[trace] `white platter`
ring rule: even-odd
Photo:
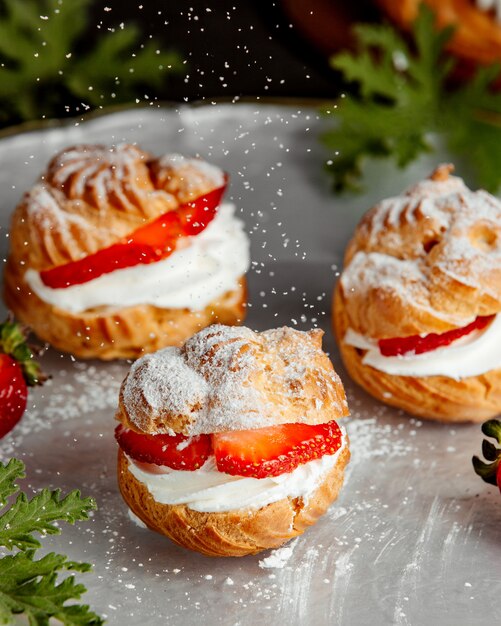
[[[54,377],[44,388],[31,391],[30,407],[21,424],[0,443],[1,459],[16,455],[26,463],[30,489],[49,485],[67,490],[78,488],[97,499],[100,508],[89,522],[63,528],[63,534],[46,542],[49,547],[94,564],[94,572],[81,577],[90,590],[84,599],[112,625],[207,624],[255,625],[260,622],[294,625],[491,625],[499,622],[499,600],[501,596],[501,498],[494,488],[483,483],[472,471],[471,456],[481,450],[480,426],[445,426],[419,421],[375,402],[346,378],[330,332],[330,297],[344,247],[359,217],[376,200],[395,193],[432,170],[438,159],[427,156],[403,174],[385,163],[371,168],[365,196],[339,198],[332,195],[321,167],[325,155],[317,139],[326,124],[312,105],[228,104],[189,108],[135,109],[63,126],[27,132],[0,139],[0,215],[2,258],[7,253],[9,216],[20,197],[58,149],[73,143],[134,141],[154,153],[171,152],[198,154],[225,168],[231,175],[229,195],[241,209],[252,239],[253,269],[250,273],[249,326],[259,329],[287,324],[303,329],[317,325],[326,330],[325,345],[346,385],[352,416],[347,422],[354,454],[340,499],[314,528],[282,550],[242,559],[213,560],[180,549],[162,537],[132,524],[116,487],[115,473],[114,411],[119,385],[129,366],[123,362],[111,364],[79,362],[50,350],[44,357],[44,366]]]

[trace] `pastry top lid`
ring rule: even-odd
[[[39,270],[79,259],[117,242],[148,222],[209,191],[225,184],[224,171],[203,161],[174,154],[156,158],[133,145],[122,144],[111,147],[100,145],[79,145],[67,148],[55,155],[38,182],[23,197],[13,216],[12,237],[18,243],[29,242],[12,248],[17,260],[26,262],[28,267]]]
[[[451,175],[452,165],[441,165],[425,180],[411,187],[400,196],[383,200],[364,216],[347,248],[341,286],[350,325],[355,331],[372,338],[398,337],[422,333],[439,332],[467,325],[478,316],[498,313],[501,309],[501,201],[485,191],[470,191],[460,178]]]
[[[247,328],[215,325],[199,331],[180,348],[170,347],[143,357],[134,363],[121,388],[117,419],[137,431],[148,433],[181,433],[189,435],[260,428],[285,423],[303,422],[310,424],[322,423],[347,415],[348,411],[344,389],[329,359],[321,347],[323,330],[304,332],[285,327],[258,333]]]

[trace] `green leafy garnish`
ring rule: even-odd
[[[74,491],[61,499],[59,490],[52,491],[44,489],[30,500],[23,493],[19,494],[13,506],[0,517],[0,544],[9,549],[16,547],[22,550],[38,548],[42,545],[31,533],[36,532],[43,534],[60,534],[60,529],[52,523],[63,520],[72,524],[79,520],[88,518],[87,511],[93,508],[93,501],[89,498],[81,499],[79,491]]]
[[[17,459],[13,458],[5,466],[0,463],[0,506],[4,507],[9,497],[19,491],[19,487],[16,483],[17,480],[25,478],[24,466],[23,462]]]
[[[363,162],[366,157],[384,157],[392,159],[399,167],[404,167],[422,154],[434,150],[429,137],[431,133],[442,135],[449,150],[468,164],[479,185],[491,191],[496,191],[501,183],[501,169],[498,165],[501,160],[501,93],[492,90],[492,84],[500,75],[500,66],[480,67],[471,80],[465,84],[450,86],[456,61],[443,50],[453,33],[453,27],[437,30],[431,9],[422,2],[419,14],[413,26],[409,42],[390,25],[358,25],[355,29],[357,53],[343,52],[333,57],[331,63],[354,88],[354,93],[346,95],[324,111],[335,119],[335,127],[324,134],[322,139],[333,155],[326,164],[333,177],[334,188],[338,191],[360,189]]]
[[[497,446],[488,440],[484,440],[482,446],[482,453],[486,460],[491,462],[486,463],[476,456],[473,457],[472,461],[476,473],[482,477],[485,482],[496,485],[501,489],[501,482],[499,482],[498,473],[501,474],[500,465],[501,467],[501,448]],[[482,431],[487,437],[494,438],[501,447],[501,421],[494,419],[486,421],[482,426]]]
[[[167,73],[181,70],[182,63],[178,53],[160,51],[158,42],[151,39],[145,44],[140,44],[140,33],[136,25],[121,25],[112,31],[98,30],[97,41],[89,46],[88,19],[93,0],[3,0],[3,13],[0,17],[0,124],[76,112],[78,107],[86,109],[106,104],[134,101],[138,94],[152,98],[155,93],[145,94],[145,89],[159,87],[165,80]]]
[[[90,610],[88,606],[74,603],[66,604],[72,600],[79,600],[86,590],[83,585],[76,583],[74,575],[70,575],[60,579],[59,574],[65,572],[86,572],[92,568],[89,564],[70,561],[66,556],[54,553],[48,553],[40,559],[35,559],[36,550],[42,546],[34,534],[58,534],[62,531],[54,524],[61,520],[72,524],[77,521],[88,519],[90,511],[97,508],[92,498],[82,498],[77,490],[61,498],[59,490],[51,491],[46,488],[31,498],[19,491],[16,481],[25,477],[25,468],[23,462],[12,458],[7,464],[0,463],[0,514],[0,545],[8,550],[18,549],[14,554],[7,554],[0,558],[0,624],[12,624],[15,615],[25,614],[31,626],[48,626],[50,618],[55,618],[69,626],[97,626],[104,623],[102,619]],[[18,494],[13,504],[8,508],[8,498]]]

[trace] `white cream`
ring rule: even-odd
[[[491,11],[491,10],[495,12],[496,18],[499,21],[501,21],[501,0],[476,0],[476,3],[479,9],[485,11]]]
[[[194,471],[181,471],[163,467],[161,471],[166,473],[156,474],[145,471],[139,467],[129,458],[129,470],[137,480],[144,484],[156,502],[161,504],[186,505],[193,510],[201,512],[220,512],[243,508],[260,508],[287,497],[301,497],[306,499],[313,493],[336,463],[341,452],[346,446],[346,436],[342,427],[342,445],[334,455],[327,455],[299,466],[291,472],[279,476],[261,479],[229,475],[218,471],[213,456],[199,469]]]
[[[54,289],[47,286],[42,282],[39,272],[29,269],[25,275],[25,279],[33,291],[44,301],[72,313],[78,313],[98,306],[115,306],[120,308],[142,304],[150,304],[162,308],[202,310],[211,302],[236,287],[238,279],[249,269],[249,242],[244,230],[242,221],[235,217],[233,204],[223,204],[212,222],[197,236],[189,238],[187,246],[177,250],[167,258],[159,262],[116,270],[83,284]]]
[[[467,377],[480,375],[489,371],[501,368],[501,314],[498,314],[486,329],[481,331],[475,331],[455,341],[449,345],[432,351],[416,355],[412,354],[397,356],[385,356],[381,354],[376,341],[367,338],[349,329],[345,335],[344,343],[367,351],[362,360],[363,364],[392,375],[422,377],[440,375],[459,380]]]

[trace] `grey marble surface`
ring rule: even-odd
[[[352,415],[347,424],[352,443],[352,457],[342,495],[318,524],[284,549],[241,559],[209,559],[178,548],[163,537],[138,527],[130,519],[116,488],[113,416],[119,386],[129,364],[83,363],[49,349],[42,361],[54,377],[44,388],[31,391],[28,413],[13,433],[0,442],[0,458],[19,456],[27,465],[29,487],[56,486],[66,490],[78,488],[96,498],[100,507],[90,522],[64,528],[62,536],[48,539],[48,546],[95,565],[93,573],[82,576],[89,589],[86,600],[113,625],[206,624],[254,625],[260,622],[295,625],[485,625],[499,622],[498,609],[501,592],[501,498],[494,488],[484,484],[471,470],[471,456],[481,450],[480,426],[445,426],[423,422],[373,401],[346,377],[330,332],[330,296],[346,242],[360,216],[376,200],[399,191],[435,166],[437,157],[426,157],[403,173],[384,163],[369,169],[366,195],[340,198],[332,195],[322,169],[323,152],[317,137],[326,124],[311,106],[229,104],[189,108],[126,111],[62,127],[28,132],[0,140],[0,243],[5,257],[9,216],[23,191],[31,185],[55,150],[75,142],[135,142],[156,153],[177,151],[202,156],[224,167],[232,177],[229,195],[240,208],[252,241],[253,268],[250,273],[249,326],[260,329],[286,324],[304,329],[318,325],[326,331],[325,345],[345,383]]]

